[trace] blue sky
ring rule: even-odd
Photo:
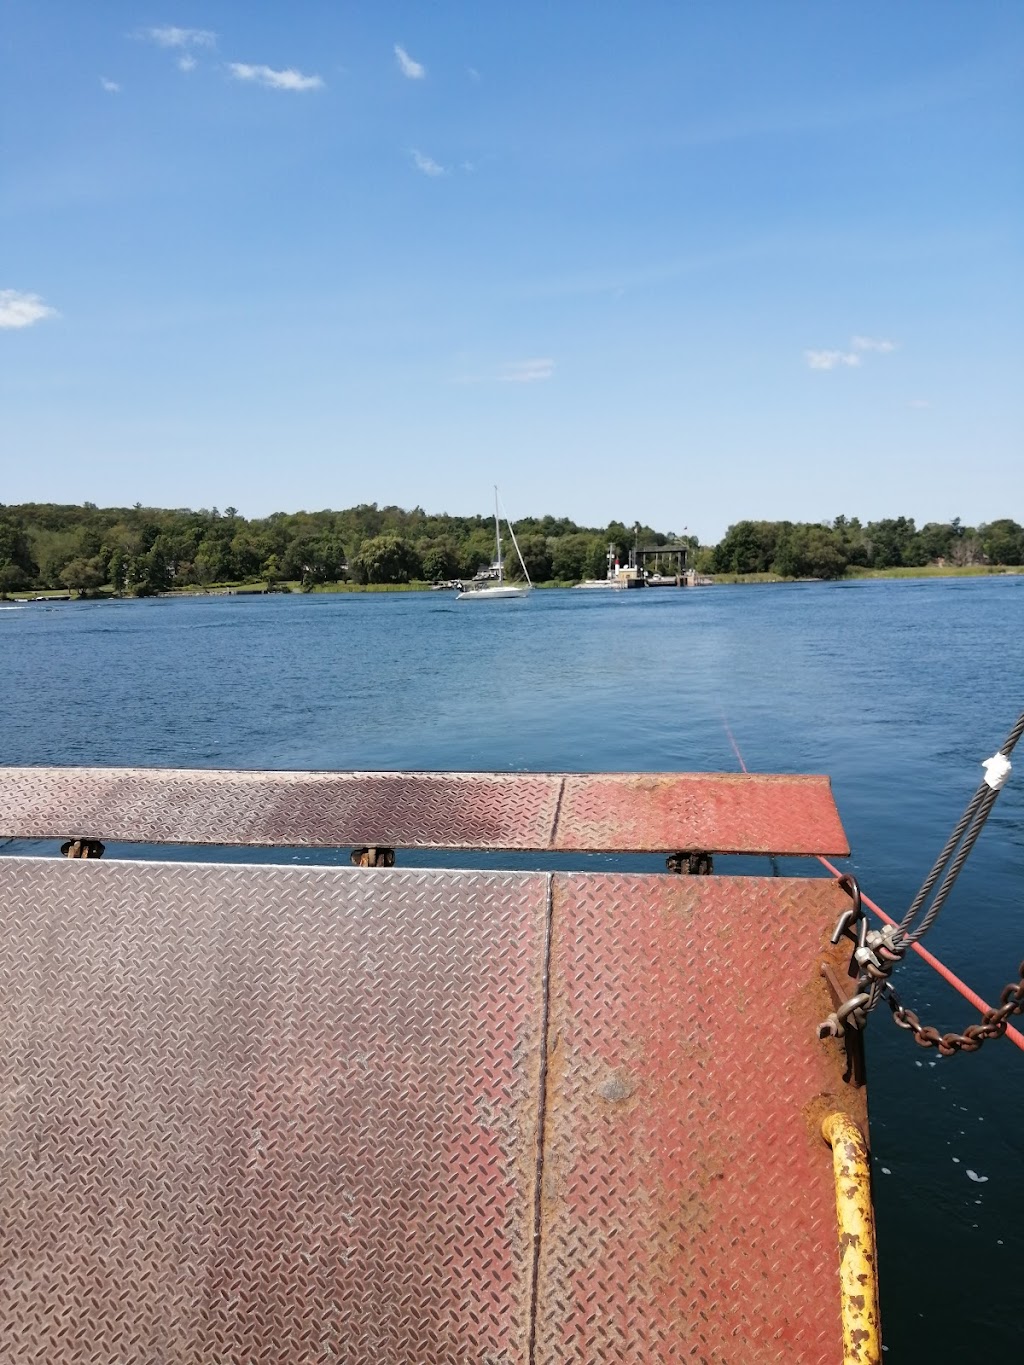
[[[986,0],[679,2],[448,3],[150,4],[6,0],[0,56],[0,500],[237,507],[246,515],[378,501],[453,513],[486,512],[496,478],[512,516],[550,512],[590,524],[633,519],[713,540],[742,516],[817,520],[846,515],[1024,520],[1024,96],[1024,4]]]

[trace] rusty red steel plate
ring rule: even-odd
[[[140,769],[0,768],[0,837],[59,839],[86,837],[120,842],[310,846],[384,845],[407,848],[672,852],[699,849],[711,852],[844,855],[850,851],[826,777],[699,774],[318,773]]]
[[[677,773],[673,774],[598,774],[566,777],[555,842],[557,849],[589,848],[646,851],[693,849],[723,853],[824,854],[824,844],[841,850],[836,857],[850,853],[827,776]]]
[[[526,1362],[529,1353],[545,940],[549,881],[538,875],[127,863],[6,858],[0,869],[0,1361],[60,1365],[268,1365]]]
[[[833,1009],[818,973],[827,934],[848,901],[833,883],[807,880],[570,875],[555,877],[536,1350],[536,1362],[699,1362],[703,1365],[830,1362],[842,1360],[832,1160],[820,1134],[821,1117],[835,1105],[864,1122],[863,1092],[851,1092],[841,1083],[836,1044],[814,1041],[814,1025]]]

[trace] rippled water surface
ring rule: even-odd
[[[870,895],[894,912],[905,907],[980,778],[979,760],[997,749],[1024,704],[1024,578],[817,584],[634,593],[536,592],[528,601],[458,604],[447,594],[329,595],[0,606],[0,764],[95,764],[325,768],[735,770],[730,732],[752,771],[828,772],[855,852],[852,864]],[[879,1013],[869,1034],[870,1093],[883,1290],[883,1319],[890,1361],[975,1361],[1020,1344],[1020,1270],[1024,1254],[1024,1055],[1004,1041],[947,1061],[919,1048]],[[1017,767],[928,945],[991,1001],[1015,974],[1024,949],[1024,750]],[[902,995],[929,1021],[958,1029],[975,1017],[969,1008],[916,959],[901,972]],[[786,1068],[786,1057],[767,1058],[765,1072]],[[765,991],[777,965],[765,964]]]

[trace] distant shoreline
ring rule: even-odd
[[[886,579],[903,580],[947,578],[1009,577],[1024,575],[1024,566],[932,566],[877,569],[854,569],[835,579],[785,577],[767,573],[714,575],[714,583],[695,589],[676,589],[676,591],[702,591],[709,587],[724,586],[825,582],[850,582],[868,579]],[[224,596],[359,594],[427,592],[432,590],[432,584],[420,581],[403,584],[357,584],[346,582],[317,584],[305,589],[297,582],[284,582],[270,586],[251,583],[237,584],[212,584],[207,587],[189,586],[152,595],[161,599]],[[110,587],[97,589],[84,596],[63,590],[27,590],[6,595],[9,602],[114,600],[117,596]],[[552,581],[533,585],[539,590],[574,587],[572,582]],[[117,600],[133,600],[129,593]],[[665,592],[673,589],[657,588],[650,591]]]

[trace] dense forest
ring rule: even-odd
[[[349,579],[359,583],[390,584],[469,577],[493,559],[494,529],[492,517],[456,517],[368,504],[342,511],[276,513],[264,519],[246,520],[234,508],[193,510],[27,504],[0,508],[0,592],[40,587],[89,591],[104,587],[140,596],[188,586],[253,582],[298,582],[306,586]],[[568,519],[548,517],[517,520],[514,530],[533,581],[572,581],[605,573],[607,546],[614,542],[624,556],[638,534],[644,544],[674,543],[675,538],[647,527],[627,527],[615,522],[604,528],[583,528]],[[513,575],[519,568],[510,554],[508,569]]]
[[[277,513],[263,519],[245,519],[234,509],[100,508],[90,503],[79,506],[46,504],[0,505],[0,594],[36,588],[67,589],[85,593],[102,589],[141,596],[182,588],[227,583],[298,583],[305,587],[346,580],[364,584],[394,584],[470,577],[493,558],[493,523],[490,517],[454,517],[373,504],[340,511]],[[624,563],[631,545],[687,545],[691,564],[702,572],[836,578],[853,568],[915,567],[934,563],[1024,565],[1024,528],[1008,518],[971,528],[957,520],[921,526],[905,517],[866,523],[840,515],[830,525],[742,520],[729,528],[719,545],[700,547],[696,539],[615,521],[603,528],[582,527],[565,518],[544,517],[519,519],[515,529],[530,576],[536,583],[604,576],[608,545],[613,543]],[[510,573],[519,568],[510,555]]]
[[[901,517],[862,524],[856,517],[839,516],[830,524],[753,521],[742,521],[730,527],[718,546],[698,552],[698,566],[712,572],[741,574],[770,573],[786,577],[834,578],[843,576],[849,568],[882,569],[940,564],[961,567],[986,564],[1012,566],[1024,564],[1024,527],[1010,519],[1000,519],[974,528],[962,524],[958,517],[947,523],[930,522],[918,529],[913,518]]]

